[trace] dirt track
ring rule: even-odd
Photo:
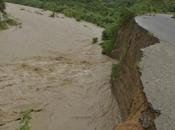
[[[0,130],[15,130],[18,124],[15,120],[19,118],[21,112],[31,108],[35,110],[32,114],[32,120],[31,122],[32,130],[111,130],[119,118],[119,114],[118,107],[111,93],[109,80],[110,81],[111,66],[113,61],[107,57],[101,55],[101,48],[98,44],[92,45],[91,42],[93,37],[101,37],[102,29],[91,24],[83,22],[77,22],[73,19],[67,18],[60,14],[55,18],[50,18],[49,16],[51,12],[24,6],[9,4],[7,6],[7,12],[18,19],[23,24],[20,26],[11,28],[0,33],[0,125],[1,123]]]

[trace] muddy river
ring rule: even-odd
[[[19,121],[17,120],[21,116],[21,112],[29,109],[33,109],[31,123],[30,121],[31,130],[112,130],[113,126],[117,123],[120,118],[118,107],[116,101],[111,93],[110,84],[111,65],[115,61],[101,54],[101,47],[97,44],[92,44],[92,38],[97,36],[100,40],[103,29],[92,24],[84,22],[78,22],[72,18],[68,18],[61,14],[59,14],[54,18],[49,17],[51,12],[35,8],[12,4],[7,4],[7,12],[22,24],[0,32],[0,130],[14,130],[18,127]]]

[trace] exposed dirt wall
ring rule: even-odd
[[[122,119],[123,122],[116,127],[116,130],[144,130],[142,129],[151,130],[155,130],[154,120],[156,116],[160,113],[152,108],[152,105],[148,102],[146,97],[143,91],[143,86],[140,78],[141,74],[139,71],[139,67],[138,67],[140,59],[142,56],[141,48],[144,48],[153,44],[159,42],[159,40],[143,29],[136,24],[134,20],[129,21],[131,22],[125,24],[120,30],[118,34],[118,38],[116,43],[116,48],[112,53],[112,57],[115,58],[122,60],[122,64],[117,78],[111,80],[112,84],[112,89],[120,108]]]

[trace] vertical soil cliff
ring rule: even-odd
[[[117,126],[116,130],[155,130],[154,120],[159,113],[159,111],[153,109],[152,104],[148,102],[146,97],[143,91],[143,86],[140,78],[141,74],[140,70],[139,69],[139,62],[142,56],[142,54],[141,49],[151,45],[159,42],[159,40],[137,25],[134,20],[131,20],[131,21],[125,24],[120,30],[118,34],[118,38],[116,42],[116,48],[112,53],[112,57],[118,59],[119,61],[120,66],[118,66],[116,74],[118,72],[117,77],[111,79],[112,85],[113,94],[115,95],[116,99],[118,102],[121,113],[122,119],[122,123]]]

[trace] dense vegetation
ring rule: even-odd
[[[67,16],[76,18],[79,22],[79,20],[83,20],[91,22],[103,27],[110,25],[112,23],[114,23],[116,18],[117,18],[118,13],[117,8],[108,2],[97,0],[7,0],[7,1],[15,3],[27,5],[45,9],[63,13]]]
[[[175,0],[7,0],[5,1],[21,4],[27,5],[44,9],[51,10],[54,12],[60,12],[65,14],[66,16],[73,17],[78,21],[83,20],[97,24],[97,25],[105,28],[105,30],[103,33],[103,39],[104,41],[102,45],[104,54],[110,54],[114,47],[116,39],[117,39],[116,35],[118,30],[123,23],[135,15],[138,15],[151,12],[175,12]]]

